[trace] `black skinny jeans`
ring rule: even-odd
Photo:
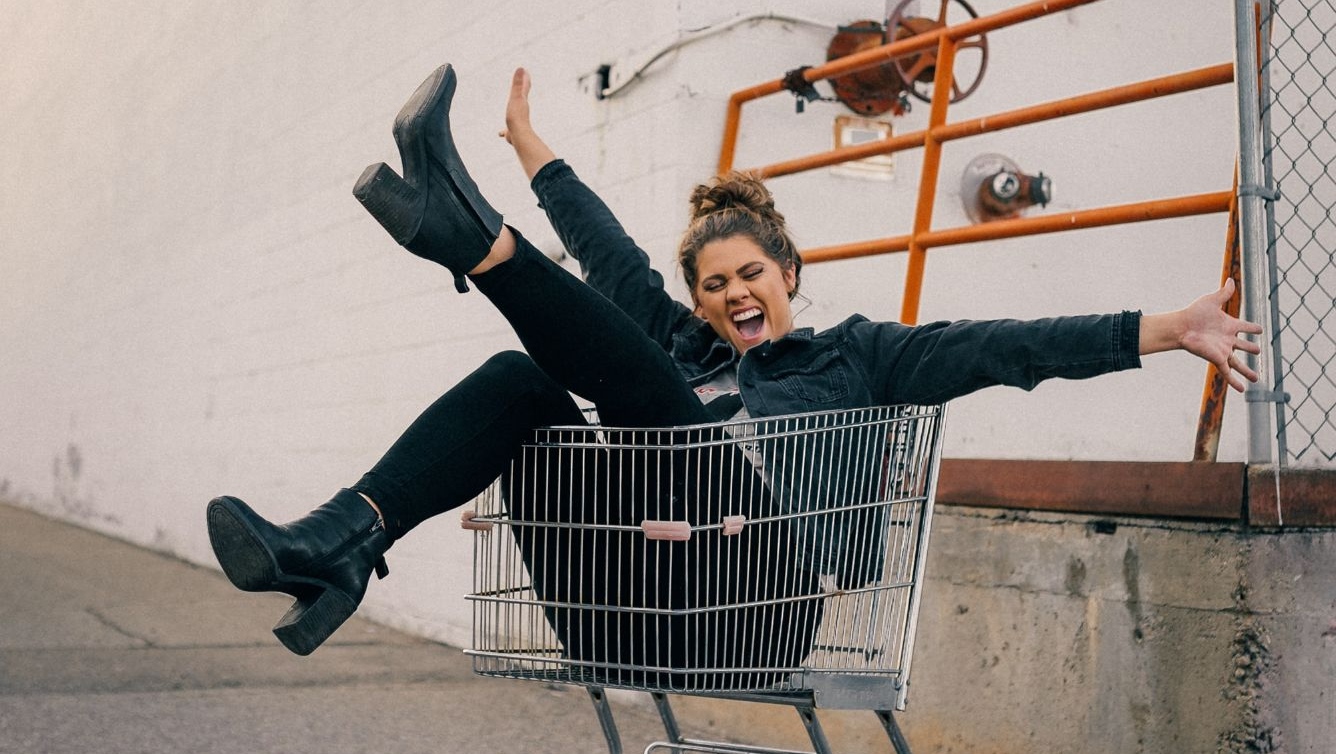
[[[516,231],[516,256],[474,279],[475,286],[494,303],[514,328],[528,353],[500,352],[430,405],[353,488],[377,501],[392,537],[399,538],[425,519],[467,503],[506,471],[537,427],[585,424],[569,392],[593,401],[604,424],[629,427],[660,427],[707,423],[711,418],[666,352],[616,305],[542,255]],[[647,542],[640,533],[558,537],[520,526],[515,535],[539,595],[544,600],[679,610],[769,600],[813,590],[813,576],[795,571],[790,553],[775,554],[789,539],[772,526],[763,543],[751,530],[720,543],[717,531],[699,535],[690,543]],[[797,664],[806,653],[820,614],[820,606],[785,604],[669,616],[621,612],[547,611],[568,656],[587,663],[593,676],[607,682],[681,689],[726,687],[734,679],[704,675],[620,673],[605,669],[612,663],[677,669]],[[709,495],[683,478],[663,479],[649,470],[599,462],[597,454],[585,454],[586,469],[534,467],[528,474],[590,480],[557,502],[526,492],[512,492],[505,501],[515,516],[527,519],[588,524],[591,514],[636,526],[645,518],[671,518],[702,523],[700,506]],[[580,184],[570,204],[552,219],[566,243],[631,243],[599,199]],[[750,500],[734,500],[740,510],[711,510],[709,516],[744,512],[751,518],[770,512],[764,484],[756,483]],[[729,450],[712,459],[717,478],[755,472],[741,454]],[[507,477],[503,489],[538,490],[542,485],[517,486]],[[707,647],[692,637],[713,636]]]

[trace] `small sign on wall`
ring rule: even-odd
[[[859,145],[890,138],[892,134],[892,124],[887,121],[853,115],[838,115],[834,122],[834,148],[839,148]],[[833,174],[877,180],[892,180],[894,176],[894,152],[869,157],[832,166],[830,170]]]

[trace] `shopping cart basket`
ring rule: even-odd
[[[619,688],[651,692],[671,740],[650,745],[678,751],[763,752],[757,747],[685,739],[674,720],[667,692],[786,704],[796,707],[818,752],[830,751],[814,708],[875,710],[897,752],[908,752],[891,711],[904,709],[938,465],[943,408],[904,405],[658,429],[570,426],[539,429],[498,482],[463,515],[465,528],[475,529],[472,659],[477,674],[587,686],[613,753],[622,751],[604,689]]]

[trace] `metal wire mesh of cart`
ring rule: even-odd
[[[680,692],[802,691],[825,687],[825,676],[895,679],[900,707],[909,668],[940,444],[942,407],[894,406],[662,429],[638,429],[591,426],[542,428],[497,483],[463,518],[475,536],[473,659],[478,674],[601,686]]]

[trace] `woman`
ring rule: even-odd
[[[393,542],[429,517],[466,503],[502,474],[536,427],[584,423],[570,392],[592,401],[608,426],[659,427],[896,403],[937,404],[996,383],[1029,388],[1049,377],[1081,378],[1138,366],[1142,354],[1181,348],[1218,365],[1237,390],[1258,377],[1233,352],[1260,350],[1238,335],[1262,330],[1220,311],[1233,283],[1179,311],[1142,317],[1138,312],[1041,320],[937,323],[911,327],[853,316],[825,333],[795,328],[789,303],[799,288],[802,262],[767,191],[759,182],[735,173],[698,188],[692,194],[693,217],[678,254],[693,306],[678,304],[665,293],[662,278],[604,205],[536,135],[528,117],[529,76],[520,68],[514,75],[502,134],[510,143],[563,244],[582,266],[588,286],[565,272],[532,247],[481,197],[453,145],[448,115],[456,76],[444,65],[424,81],[395,119],[394,134],[405,169],[403,179],[382,163],[366,169],[353,193],[400,245],[451,270],[461,293],[470,278],[511,323],[528,353],[499,353],[432,404],[362,479],[298,521],[276,527],[235,497],[218,497],[207,506],[211,544],[228,579],[245,591],[283,591],[297,600],[273,630],[286,647],[302,655],[313,651],[358,607],[373,572],[385,576],[384,555]],[[569,655],[598,663],[747,666],[751,657],[685,658],[664,637],[689,627],[672,621],[651,628],[661,639],[645,650],[627,648],[647,627],[639,623],[608,635],[583,625],[553,623]],[[604,590],[610,598],[647,599],[620,594],[620,582],[597,586],[588,574],[553,573],[570,565],[573,552],[520,535],[519,544],[541,595],[560,602],[569,590]],[[777,596],[750,583],[731,594],[684,595],[680,583],[656,584],[669,607]],[[628,555],[612,562],[626,583],[664,578],[649,558]],[[809,584],[820,569],[796,558],[764,565],[786,573],[774,582]],[[755,541],[696,565],[709,573],[754,558]],[[680,478],[663,482],[662,496],[680,507]],[[571,521],[582,507],[574,500],[548,515]],[[642,484],[632,469],[611,480],[613,485]],[[638,523],[639,510],[614,510],[605,514]],[[799,661],[807,646],[798,640],[785,662]],[[520,495],[509,504],[522,511],[537,505]],[[745,458],[725,458],[723,464],[744,466]],[[773,505],[761,494],[749,505]]]

